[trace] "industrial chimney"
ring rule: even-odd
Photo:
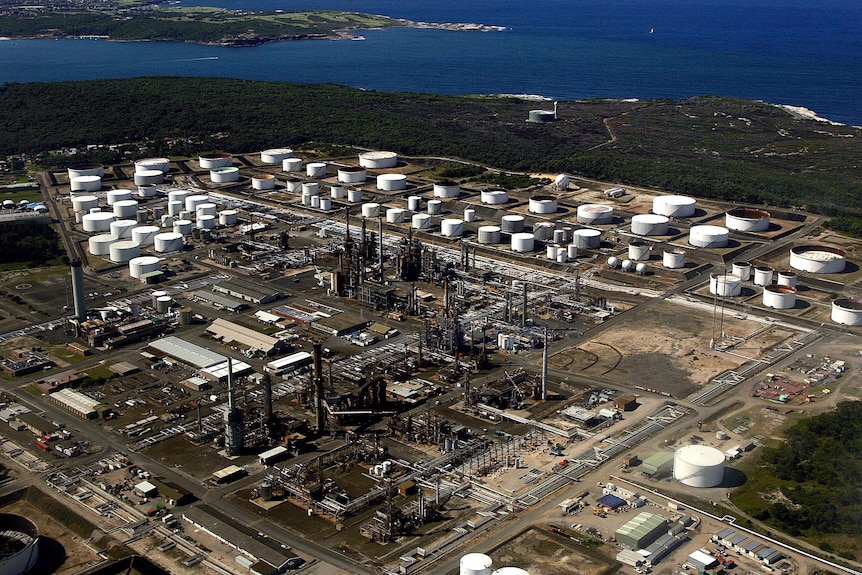
[[[78,322],[82,322],[86,320],[87,310],[86,312],[85,294],[84,290],[82,262],[79,258],[73,258],[71,262],[72,288],[73,292],[74,306],[75,315]]]
[[[228,357],[228,408],[224,415],[225,427],[225,447],[227,455],[231,457],[240,455],[243,445],[243,413],[236,407],[233,384],[232,359]]]
[[[314,387],[315,389],[315,406],[317,418],[317,426],[318,434],[322,434],[324,430],[326,421],[324,403],[324,390],[322,368],[322,344],[314,342],[313,347]]]

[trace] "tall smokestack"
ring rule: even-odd
[[[523,284],[523,293],[522,312],[521,325],[522,327],[526,326],[528,313],[528,287],[526,281]]]
[[[236,408],[233,384],[232,359],[228,357],[228,408],[224,415],[225,429],[225,449],[228,456],[237,456],[241,454],[243,443],[243,416],[241,411]]]
[[[266,372],[263,377],[263,382],[265,390],[264,406],[265,412],[265,419],[267,426],[271,425],[273,416],[272,397],[272,387],[271,376]]]
[[[322,344],[318,343],[313,343],[313,359],[315,396],[315,404],[317,419],[317,425],[318,433],[322,434],[324,430],[326,421],[325,417],[324,398],[324,392],[322,368]]]
[[[71,262],[72,287],[73,293],[75,315],[78,322],[82,322],[86,320],[86,304],[83,280],[83,276],[82,261],[75,257]]]
[[[383,226],[383,220],[382,216],[379,216],[379,229],[378,233],[379,239],[378,257],[379,263],[379,280],[382,284],[384,281],[384,257]]]
[[[544,331],[544,340],[542,362],[541,387],[541,400],[547,400],[547,391],[548,369],[549,350],[548,349],[548,328],[546,324]]]

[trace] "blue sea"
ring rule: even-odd
[[[425,22],[470,22],[507,27],[501,32],[465,32],[428,29],[396,29],[363,31],[364,41],[305,41],[274,43],[251,48],[226,48],[155,42],[120,43],[97,40],[64,40],[0,41],[0,82],[50,81],[164,75],[236,77],[245,79],[319,83],[330,82],[368,89],[454,94],[529,93],[556,99],[684,97],[703,94],[726,95],[804,107],[834,121],[862,126],[862,3],[857,0],[559,0],[437,0],[182,0],[182,6],[203,5],[252,11],[257,10],[337,9],[379,14]]]

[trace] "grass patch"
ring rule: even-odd
[[[53,518],[59,523],[83,539],[89,538],[97,527],[55,499],[36,488],[29,487],[25,496],[25,501],[42,511]]]

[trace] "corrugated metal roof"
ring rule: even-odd
[[[224,356],[202,347],[174,336],[169,336],[150,343],[150,347],[190,365],[200,369],[206,368],[227,361],[227,357]]]

